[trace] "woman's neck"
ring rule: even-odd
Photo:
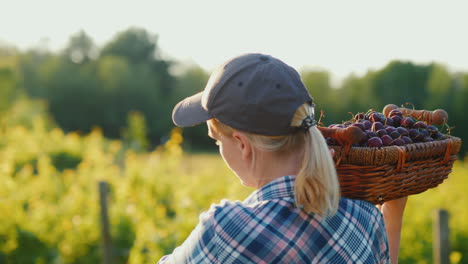
[[[287,155],[280,155],[269,152],[264,152],[257,156],[255,163],[255,167],[253,170],[253,187],[259,189],[268,183],[278,178],[289,175],[296,175],[299,171],[301,167],[302,163],[302,156],[296,153]]]

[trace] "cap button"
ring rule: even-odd
[[[258,58],[263,61],[268,61],[269,59],[269,57],[265,55],[262,55]]]

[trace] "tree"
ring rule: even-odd
[[[26,69],[34,68],[28,74],[32,94],[48,99],[51,112],[59,125],[68,132],[76,130],[87,132],[95,126],[101,127],[106,136],[114,138],[122,136],[123,130],[126,126],[128,113],[132,111],[138,111],[148,118],[148,130],[149,138],[153,144],[159,144],[161,138],[168,133],[172,127],[171,116],[172,106],[171,95],[173,91],[174,79],[169,73],[170,62],[157,58],[156,37],[142,29],[131,28],[120,33],[106,45],[99,54],[91,38],[82,31],[70,37],[69,44],[60,55],[50,55],[46,57],[40,57],[38,53],[31,53],[25,61]]]
[[[34,98],[41,98],[48,99],[48,88],[47,83],[51,75],[53,75],[59,65],[57,63],[58,56],[50,53],[45,53],[32,49],[19,55],[18,63],[19,73],[19,84],[26,92],[30,96]]]
[[[453,103],[453,110],[449,114],[449,125],[455,126],[452,133],[454,135],[460,137],[466,142],[467,138],[468,123],[466,121],[466,113],[468,113],[468,73],[457,73],[454,77],[455,80],[453,101],[452,99],[451,106]],[[465,154],[468,149],[467,144],[462,144],[460,153],[463,159]]]
[[[95,63],[87,65],[73,63],[66,57],[61,57],[56,60],[56,66],[51,70],[47,79],[47,93],[46,97],[49,103],[50,110],[52,115],[59,125],[66,131],[75,131],[90,132],[93,126],[102,126],[102,122],[106,117],[106,110],[103,101],[104,98],[95,76]]]
[[[86,63],[92,60],[97,58],[98,54],[98,48],[94,45],[93,40],[83,31],[81,31],[70,37],[69,43],[67,47],[64,51],[65,56],[69,58],[72,62],[77,63]]]
[[[0,113],[8,109],[13,103],[13,101],[18,94],[19,93],[18,89],[17,58],[16,52],[13,48],[0,46]]]
[[[379,105],[379,109],[387,104],[391,103],[399,105],[409,102],[413,104],[417,107],[421,107],[425,101],[427,94],[427,85],[429,74],[431,70],[431,66],[419,66],[410,62],[394,61],[388,64],[384,69],[377,71],[373,80],[374,91]]]
[[[210,75],[198,66],[190,66],[184,70],[176,79],[174,91],[170,105],[171,111],[175,104],[186,97],[193,95],[203,90]],[[213,141],[207,135],[208,131],[206,125],[199,125],[199,126],[184,128],[183,132],[184,136],[184,143],[186,147],[207,150],[215,150],[216,146],[212,143]]]
[[[300,73],[304,83],[314,100],[315,105],[316,119],[317,121],[319,119],[322,109],[325,114],[325,118],[321,121],[326,124],[330,124],[336,122],[339,118],[341,106],[342,101],[336,100],[336,89],[331,88],[330,79],[330,75],[327,71],[321,70],[307,70]]]
[[[136,28],[131,28],[119,33],[118,33],[116,37],[109,43],[103,48],[102,53],[104,56],[108,55],[121,56],[126,58],[132,63],[138,63],[152,61],[155,59],[157,48],[156,41],[157,43],[157,36],[153,35],[142,29]]]
[[[439,64],[432,64],[432,65],[428,80],[428,94],[425,105],[429,109],[445,108],[447,111],[452,106],[451,102],[453,98],[453,86],[452,77],[445,67]]]
[[[341,120],[346,120],[350,118],[349,112],[356,114],[356,113],[361,112],[365,112],[369,109],[374,109],[379,111],[380,105],[376,99],[374,88],[372,85],[373,77],[374,79],[375,72],[370,71],[365,75],[361,77],[356,75],[352,74],[345,78],[338,92],[337,100],[343,107],[338,108],[343,114],[347,112],[346,116],[341,115]]]
[[[9,68],[0,68],[0,113],[6,110],[12,105],[15,93],[16,80],[13,71]]]

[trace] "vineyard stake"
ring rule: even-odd
[[[102,264],[112,264],[112,251],[110,231],[110,227],[108,213],[107,196],[109,187],[108,183],[104,181],[100,181],[98,185],[99,191],[100,206],[101,220],[101,244],[103,260]]]
[[[433,263],[438,264],[450,264],[449,257],[450,252],[449,229],[448,221],[449,219],[449,215],[447,211],[443,209],[439,209],[434,211],[433,231]]]

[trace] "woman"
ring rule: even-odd
[[[313,100],[307,91],[298,74],[294,69],[278,59],[262,54],[245,54],[232,59],[219,67],[211,76],[204,91],[182,101],[174,108],[173,119],[176,125],[185,127],[207,122],[210,137],[216,140],[222,157],[231,170],[237,175],[243,184],[258,189],[242,202],[223,201],[218,205],[214,205],[200,216],[200,222],[184,243],[171,254],[162,258],[159,263],[388,263],[390,255],[384,221],[381,212],[369,202],[339,198],[339,184],[331,155],[323,137],[316,126]],[[404,200],[394,203],[385,204],[383,210],[392,222],[393,232],[390,237],[395,237],[398,246]]]

